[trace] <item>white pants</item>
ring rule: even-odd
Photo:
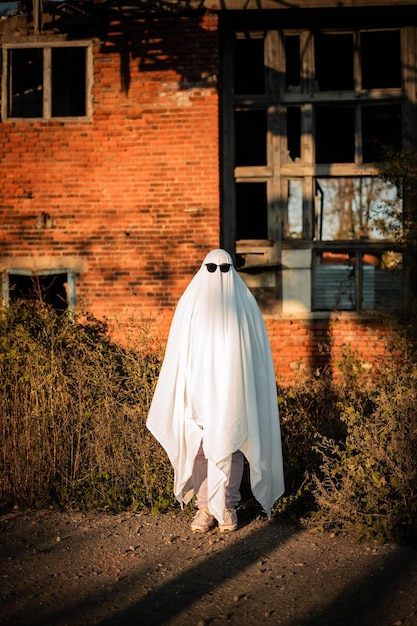
[[[194,489],[197,497],[195,504],[198,509],[207,508],[208,503],[207,494],[207,482],[208,462],[203,449],[203,443],[201,443],[199,450],[195,459],[192,476]],[[231,474],[229,482],[226,488],[226,495],[225,508],[236,508],[239,503],[241,498],[240,489],[243,474],[244,464],[244,454],[239,450],[232,454],[232,459]]]

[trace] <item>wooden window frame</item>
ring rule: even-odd
[[[223,32],[223,80],[222,103],[223,132],[222,193],[222,245],[239,256],[243,252],[250,261],[251,267],[240,267],[244,277],[246,272],[255,273],[257,264],[259,272],[268,265],[276,274],[276,297],[278,304],[273,310],[279,314],[282,301],[280,261],[283,249],[309,249],[312,256],[315,250],[325,244],[317,241],[315,233],[315,179],[326,176],[340,177],[378,176],[378,168],[372,163],[364,163],[362,156],[361,108],[365,105],[396,104],[401,106],[402,129],[402,145],[404,149],[417,138],[415,110],[417,103],[416,78],[412,71],[417,64],[416,40],[417,30],[412,26],[391,26],[374,28],[326,29],[330,33],[353,33],[353,89],[348,92],[318,91],[314,84],[314,29],[271,29],[269,25],[265,30],[251,31],[249,36],[264,37],[264,61],[266,88],[264,94],[233,94],[234,37],[244,36],[248,31],[242,30],[240,35],[234,25]],[[360,51],[357,45],[363,32],[400,30],[401,86],[371,90],[361,89]],[[352,162],[316,164],[315,159],[314,137],[315,133],[314,115],[315,107],[320,104],[333,106],[348,104],[354,108],[354,157]],[[235,241],[236,214],[234,185],[238,182],[267,182],[268,194],[267,206],[268,224],[268,240]],[[240,107],[247,109],[265,108],[268,116],[267,145],[267,165],[235,166],[234,147],[234,111]],[[302,235],[301,239],[285,239],[286,222],[288,179],[301,179],[303,192]],[[287,92],[285,80],[285,35],[299,35],[301,48],[304,52],[301,62],[301,89]],[[295,163],[287,157],[286,110],[288,106],[299,106],[301,110],[301,157]],[[385,245],[390,248],[393,242],[386,240]],[[355,243],[349,240],[349,248]],[[356,307],[356,313],[360,313],[360,308]]]
[[[74,122],[90,122],[92,118],[93,52],[93,45],[91,40],[40,42],[36,40],[23,43],[18,43],[10,42],[2,44],[2,68],[1,91],[1,118],[3,122],[22,122],[45,121]],[[43,111],[42,116],[36,117],[17,117],[8,115],[9,94],[8,75],[9,51],[15,49],[33,49],[35,48],[42,49],[44,53],[43,58]],[[85,48],[86,75],[85,96],[86,110],[85,115],[79,116],[52,116],[51,108],[52,104],[51,57],[53,48],[75,48],[80,47]]]

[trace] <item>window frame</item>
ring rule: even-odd
[[[1,272],[2,292],[2,306],[7,307],[10,303],[10,286],[9,275],[16,275],[32,277],[39,276],[49,276],[66,274],[68,287],[67,294],[67,310],[70,312],[74,310],[76,302],[75,289],[75,278],[76,274],[75,270],[71,268],[47,269],[33,271],[24,269],[7,268]]]
[[[237,264],[242,276],[262,299],[262,282],[270,284],[262,272],[268,264],[271,272],[275,272],[275,305],[264,307],[264,312],[282,315],[284,311],[283,300],[283,283],[286,267],[281,262],[284,250],[299,249],[310,250],[310,286],[314,289],[313,258],[316,250],[324,246],[330,250],[341,243],[317,241],[315,237],[315,180],[324,177],[378,177],[379,171],[375,163],[363,161],[361,111],[363,106],[401,105],[401,147],[407,149],[407,141],[417,134],[415,115],[412,111],[412,104],[416,105],[416,79],[409,64],[412,57],[416,62],[415,26],[386,24],[371,28],[340,28],[336,26],[320,30],[334,34],[353,33],[354,76],[353,89],[348,91],[320,91],[314,87],[314,39],[315,27],[287,28],[271,23],[264,29],[244,29],[232,25],[223,31],[223,80],[222,103],[223,132],[222,206],[223,210],[222,233],[222,245],[237,254]],[[379,89],[362,89],[360,58],[357,44],[363,32],[399,31],[400,44],[399,55],[401,62],[401,85]],[[354,158],[351,162],[315,163],[315,107],[321,105],[348,105],[354,108]],[[266,181],[268,190],[267,206],[268,236],[266,240],[236,240],[234,235],[236,226],[236,207],[235,184]],[[236,144],[234,122],[235,110],[265,109],[268,118],[267,141],[267,163],[263,165],[237,166],[234,152]],[[233,90],[234,40],[249,34],[250,38],[263,37],[264,44],[265,94],[235,94]],[[302,78],[299,88],[288,90],[286,86],[285,36],[299,36],[300,48],[306,52],[300,62]],[[302,237],[286,238],[289,223],[288,206],[288,184],[290,180],[300,181],[302,192]],[[292,160],[288,157],[286,111],[289,106],[301,108],[300,158]],[[384,242],[369,240],[369,245],[391,249],[395,242],[387,238]],[[349,240],[344,243],[351,249],[357,245],[358,253],[368,242]],[[248,263],[240,264],[242,250]],[[297,152],[297,137],[294,137],[293,151]],[[308,312],[314,313],[312,297]],[[253,277],[256,272],[260,278],[257,284]],[[360,315],[362,309],[356,305],[355,312]]]
[[[89,40],[76,40],[74,41],[27,41],[23,43],[8,42],[2,44],[2,65],[1,88],[1,116],[2,122],[26,122],[43,121],[49,122],[53,121],[64,122],[90,122],[92,118],[93,54],[93,42]],[[9,90],[8,79],[9,51],[16,49],[36,49],[43,49],[43,91],[42,116],[22,117],[8,116],[9,100]],[[85,115],[79,116],[52,116],[52,48],[85,48],[85,102],[86,108]]]

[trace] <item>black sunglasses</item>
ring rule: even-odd
[[[223,273],[227,273],[232,265],[229,263],[223,263],[219,265],[218,265],[214,263],[206,263],[206,267],[208,271],[208,272],[213,273],[216,271],[217,267],[219,267],[221,272]]]

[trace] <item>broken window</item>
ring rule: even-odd
[[[277,300],[287,292],[295,303],[294,289],[310,277],[309,289],[299,290],[299,310],[327,310],[339,308],[358,312],[368,308],[383,308],[385,295],[392,288],[393,299],[401,299],[403,289],[392,285],[401,283],[402,261],[396,263],[394,272],[387,260],[391,245],[402,237],[402,206],[397,189],[379,178],[378,164],[388,149],[401,149],[410,129],[415,128],[415,109],[407,105],[407,97],[417,89],[417,75],[410,70],[409,59],[416,55],[415,38],[410,29],[392,28],[386,15],[386,28],[363,29],[339,22],[333,29],[328,19],[318,28],[302,28],[294,22],[267,24],[265,30],[252,32],[248,28],[234,35],[234,55],[224,55],[225,77],[234,74],[234,79],[224,84],[224,102],[233,116],[233,134],[228,126],[224,134],[224,185],[225,245],[241,250],[247,244],[264,258],[264,274],[251,274],[251,286],[268,287],[273,283],[272,272],[281,267],[282,275],[276,279]],[[244,273],[248,254],[241,269]],[[375,256],[379,262],[367,262]]]
[[[240,183],[236,184],[236,240],[255,239],[268,239],[267,210],[267,192],[266,183],[262,182],[254,182],[250,183]]]
[[[239,110],[235,112],[235,144],[236,166],[261,165],[266,164],[267,158],[266,146],[267,136],[267,114],[265,110]]]
[[[287,125],[286,123],[287,133],[287,153],[292,162],[301,157],[301,107],[297,106],[291,106],[287,108],[286,117]]]
[[[355,110],[353,106],[316,106],[315,112],[316,162],[320,164],[329,163],[352,163],[355,159]]]
[[[89,90],[90,55],[88,46],[84,45],[58,46],[19,47],[5,46],[3,50],[6,56],[6,65],[7,71],[3,73],[2,89],[3,101],[8,104],[3,109],[3,117],[10,118],[55,118],[84,117],[88,115],[90,99]]]
[[[52,87],[51,93],[52,97],[52,117],[81,116],[86,116],[86,69],[85,48],[77,48],[54,48],[51,50],[52,56],[52,69],[51,73]]]
[[[234,55],[234,88],[235,94],[263,94],[265,90],[264,46],[264,38],[239,38],[235,40]]]
[[[300,35],[287,35],[285,38],[285,69],[286,67],[285,79],[286,89],[291,92],[301,92],[301,66],[300,43]]]
[[[397,150],[401,149],[402,127],[402,108],[400,104],[384,104],[380,105],[364,106],[361,108],[362,118],[362,139],[363,161],[367,163],[380,161],[384,159],[384,152],[387,148]]]
[[[361,59],[362,89],[368,89],[397,88],[401,87],[401,33],[398,29],[388,31],[376,31],[362,32],[360,38]]]
[[[8,51],[8,60],[9,82],[10,88],[8,114],[9,117],[42,117],[43,113],[43,95],[44,91],[43,68],[43,48],[27,49],[12,49]]]
[[[315,61],[316,85],[319,91],[325,91],[354,90],[354,74],[353,33],[347,34],[316,34],[315,39]],[[337,66],[332,62],[329,61],[332,59],[337,61]]]
[[[3,288],[3,299],[9,302],[15,302],[19,300],[34,301],[41,302],[50,306],[58,312],[62,312],[68,308],[73,308],[74,304],[74,275],[72,271],[68,272],[57,272],[53,270],[34,273],[22,270],[10,270],[3,278],[4,283]]]

